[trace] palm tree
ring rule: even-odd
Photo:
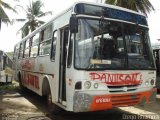
[[[0,29],[1,27],[1,22],[6,23],[8,26],[8,23],[12,23],[11,22],[8,16],[4,10],[4,8],[10,10],[14,11],[15,12],[17,11],[8,4],[9,3],[4,2],[4,0],[0,0]]]
[[[149,1],[150,0],[105,0],[105,3],[119,6],[130,9],[135,11],[140,12],[147,16],[147,14],[151,12],[153,10],[154,12],[154,7],[152,5]]]
[[[51,11],[46,12],[42,12],[41,7],[42,9],[43,3],[39,0],[35,1],[31,1],[29,5],[27,5],[27,9],[23,9],[25,8],[22,9],[26,12],[26,18],[24,19],[20,19],[16,20],[19,21],[24,22],[25,20],[25,23],[22,28],[18,31],[18,34],[21,30],[22,34],[22,38],[29,34],[29,33],[33,31],[38,27],[45,23],[45,22],[38,19],[49,14],[53,14],[52,13]]]

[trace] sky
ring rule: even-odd
[[[10,52],[14,50],[14,45],[21,40],[21,34],[17,34],[18,30],[23,26],[24,22],[15,22],[12,26],[10,25],[6,26],[8,25],[2,23],[0,34],[0,50],[4,50],[6,52]],[[160,41],[156,40],[159,39],[160,39],[160,18],[160,0],[150,0],[150,1],[156,10],[155,11],[150,13],[147,18],[149,26],[149,32],[152,45],[156,44],[160,44]],[[46,11],[52,11],[53,13],[53,14],[46,17],[41,20],[48,21],[55,16],[69,7],[75,2],[80,1],[82,1],[82,0],[41,0],[44,4],[44,6],[42,10],[45,12]],[[6,10],[7,14],[9,15],[11,20],[14,19],[26,18],[25,17],[25,12],[21,12],[24,11],[20,8],[17,8],[18,14],[16,14],[10,11]],[[14,2],[12,3],[13,0],[5,0],[6,2],[12,4],[10,5],[14,6],[18,4],[24,7],[25,8],[28,3],[29,5],[29,0],[20,0],[20,2]],[[104,0],[84,0],[83,1],[94,2],[100,2]]]

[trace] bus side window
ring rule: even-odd
[[[23,58],[24,45],[23,43],[24,42],[20,43],[19,53],[18,57],[19,59]]]
[[[56,29],[53,33],[52,40],[52,45],[51,49],[52,47],[51,52],[51,60],[55,60],[56,48],[57,35],[57,31]]]
[[[51,48],[51,44],[52,30],[52,25],[49,25],[47,28],[42,31],[41,32],[41,36],[40,40],[41,38],[40,43],[39,54],[40,56],[49,55],[50,53]]]
[[[14,51],[13,60],[17,60],[16,59],[19,53],[19,44],[15,46]]]
[[[31,46],[30,57],[36,57],[38,52],[38,48],[39,40],[39,33],[38,33],[34,36],[33,37],[31,41],[33,42],[31,42]]]
[[[25,47],[24,54],[24,58],[28,58],[29,56],[29,39],[25,41]]]

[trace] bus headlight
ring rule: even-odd
[[[84,88],[87,89],[89,89],[91,86],[91,82],[90,81],[86,81],[84,84]]]
[[[97,89],[99,85],[100,84],[96,83],[94,84],[94,88],[96,88]]]
[[[149,85],[149,81],[146,81],[145,84],[147,87]]]

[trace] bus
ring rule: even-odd
[[[152,45],[153,53],[154,57],[157,71],[157,76],[160,76],[160,45],[154,45],[153,47]]]
[[[85,2],[77,2],[68,9],[52,19],[21,40],[20,42],[15,45],[14,53],[15,69],[16,72],[15,77],[19,82],[22,90],[27,88],[42,96],[46,96],[47,100],[48,109],[54,113],[62,109],[67,111],[80,112],[98,111],[103,110],[112,109],[113,107],[126,106],[143,105],[155,101],[157,90],[155,86],[156,76],[156,70],[150,43],[148,32],[148,25],[146,19],[146,17],[136,12],[123,8],[111,5]]]
[[[13,70],[12,65],[13,67],[13,61],[11,59],[4,51],[0,50],[0,84],[11,83],[12,83],[13,77]]]
[[[156,86],[159,91],[160,89],[160,45],[154,45],[153,47],[152,45],[153,53],[154,57],[156,66],[156,74],[157,72],[156,76],[157,74]]]

